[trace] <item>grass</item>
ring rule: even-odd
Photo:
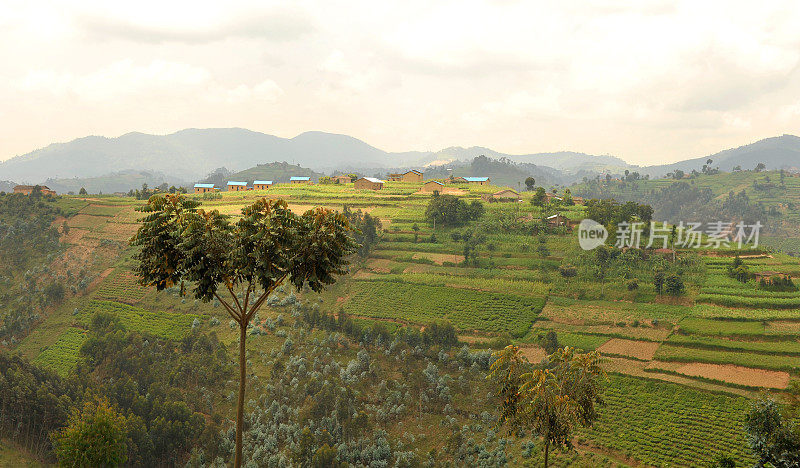
[[[794,328],[790,327],[785,328],[773,326],[768,322],[750,321],[722,320],[717,320],[694,317],[688,317],[679,323],[680,331],[685,334],[689,334],[713,336],[771,336],[777,338],[794,338],[800,335],[800,331]]]
[[[577,321],[589,324],[611,324],[622,322],[653,320],[675,323],[690,313],[687,306],[647,303],[638,303],[575,299],[551,295],[544,310],[544,315],[549,318],[569,322]]]

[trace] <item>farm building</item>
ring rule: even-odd
[[[216,190],[214,184],[206,183],[198,183],[194,185],[194,193],[196,194],[200,194],[210,192],[215,192]]]
[[[314,183],[310,180],[310,177],[298,176],[294,176],[290,178],[290,183],[293,184],[306,184],[310,185]]]
[[[551,202],[554,200],[562,201],[562,198],[557,196],[553,193],[545,193],[545,197],[547,202]]]
[[[385,181],[375,178],[367,177],[363,177],[356,180],[354,184],[355,189],[361,190],[365,189],[372,190],[379,190],[383,188]]]
[[[21,193],[26,195],[30,195],[33,191],[36,186],[28,185],[18,185],[13,188],[14,193]],[[43,195],[56,195],[56,192],[41,184],[39,187]]]
[[[423,173],[419,171],[415,170],[411,170],[404,173],[389,174],[388,179],[390,181],[396,181],[417,183],[421,183],[423,180]]]
[[[347,175],[339,175],[337,176],[333,176],[332,179],[334,183],[341,184],[352,183],[353,181],[351,177]]]
[[[490,179],[487,177],[463,177],[464,181],[470,184],[484,185],[488,185],[490,183]]]
[[[755,281],[759,282],[763,281],[768,284],[772,283],[776,280],[784,280],[791,277],[789,274],[775,271],[762,271],[754,273]]]
[[[273,185],[273,181],[269,180],[270,181],[262,180],[257,180],[253,182],[253,188],[256,190],[265,190],[269,188]]]
[[[567,225],[568,221],[564,216],[559,213],[547,217],[546,220],[547,225],[551,227],[557,227]]]
[[[585,203],[585,202],[584,198],[576,196],[573,196],[572,199],[575,205],[584,205]]]
[[[431,180],[427,182],[421,187],[423,192],[441,193],[445,185],[439,181]]]
[[[487,201],[494,202],[509,202],[522,200],[520,196],[516,191],[509,189],[505,189],[488,195],[483,195],[481,198]]]
[[[243,191],[247,190],[247,182],[229,181],[227,183],[227,191]]]

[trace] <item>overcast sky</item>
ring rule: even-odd
[[[310,129],[349,134],[387,151],[437,150],[450,146],[486,146],[507,154],[567,150],[616,155],[637,164],[662,163],[699,156],[784,133],[800,134],[800,8],[795,1],[734,2],[730,1],[493,1],[301,1],[281,3],[226,1],[210,7],[196,1],[55,2],[0,0],[0,160],[57,142],[89,135],[117,136],[132,131],[165,134],[185,128],[241,127],[289,138]]]

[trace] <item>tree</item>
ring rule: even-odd
[[[79,191],[79,195],[80,195],[84,196],[88,194],[87,193],[86,189],[84,187],[80,187],[82,188]]]
[[[535,180],[534,178],[529,176],[525,180],[526,190],[528,191],[532,191],[535,187]]]
[[[414,231],[414,243],[418,243],[419,227],[415,222],[412,226],[412,230]]]
[[[538,187],[534,195],[531,200],[531,203],[535,206],[543,206],[546,199],[546,193],[544,187]]]
[[[425,214],[426,220],[435,225],[446,226],[459,226],[476,219],[480,218],[484,212],[484,208],[481,202],[474,200],[468,205],[464,200],[452,195],[434,195],[427,206]]]
[[[755,172],[759,172],[763,171],[766,167],[764,163],[759,162],[756,166],[755,168]]]
[[[664,285],[664,289],[666,293],[675,296],[683,294],[685,288],[684,283],[680,275],[674,273],[669,275],[665,278]]]
[[[509,425],[510,433],[517,433],[521,430],[529,430],[543,439],[545,445],[544,466],[548,466],[549,449],[552,444],[557,448],[572,448],[572,432],[576,424],[589,427],[597,417],[595,403],[601,404],[599,377],[605,374],[600,366],[600,356],[596,351],[584,354],[575,353],[574,349],[569,347],[559,349],[548,358],[551,366],[527,371],[531,366],[521,354],[518,347],[511,345],[493,355],[498,359],[491,366],[489,378],[494,379],[498,387],[497,394],[500,400],[500,418],[497,425]]]
[[[744,426],[747,433],[747,442],[757,458],[758,462],[755,466],[793,467],[800,466],[800,438],[797,434],[797,422],[781,414],[778,404],[770,397],[762,397],[752,405],[750,411],[746,416]]]
[[[656,292],[660,295],[664,291],[665,276],[664,272],[659,270],[654,273],[653,280],[654,285]]]
[[[68,425],[59,431],[54,432],[52,436],[56,455],[61,466],[79,466],[112,467],[123,465],[127,461],[126,432],[126,419],[111,408],[107,400],[100,400],[96,402],[86,402],[81,410],[75,410],[70,417]]]
[[[271,293],[286,280],[299,289],[307,285],[315,292],[335,282],[335,276],[346,273],[347,257],[358,246],[348,234],[351,229],[345,215],[321,208],[307,211],[301,216],[295,215],[284,200],[259,199],[253,204],[242,209],[242,218],[234,223],[216,210],[208,212],[197,208],[200,203],[180,195],[153,195],[141,209],[146,215],[131,243],[139,248],[135,270],[141,284],[155,286],[159,291],[180,284],[183,294],[185,281],[192,284],[194,297],[205,302],[215,299],[222,304],[239,328],[239,390],[236,421],[237,429],[234,467],[241,467],[244,399],[246,383],[246,342],[248,324]]]

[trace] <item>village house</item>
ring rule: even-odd
[[[761,271],[754,274],[755,281],[758,282],[764,281],[765,283],[770,284],[777,279],[782,279],[791,278],[789,274],[775,271]]]
[[[483,185],[487,185],[491,182],[490,181],[488,177],[463,177],[463,178],[467,183],[472,184]]]
[[[313,183],[309,177],[298,176],[294,176],[290,178],[290,184],[303,184],[312,185]]]
[[[199,194],[211,192],[215,192],[216,190],[214,184],[206,183],[198,183],[194,185],[194,192],[195,194]]]
[[[388,174],[388,181],[395,181],[417,183],[421,183],[423,180],[423,173],[417,170],[411,170],[404,173]]]
[[[584,198],[576,196],[573,196],[572,199],[575,205],[584,205],[585,203],[585,202]]]
[[[269,188],[273,185],[273,181],[269,180],[270,181],[262,180],[257,180],[253,182],[253,186],[254,190],[265,190]]]
[[[487,194],[480,196],[483,200],[491,202],[515,202],[521,200],[520,194],[511,189],[506,189],[498,191],[492,194]]]
[[[347,175],[337,175],[339,176],[334,176],[331,178],[333,182],[339,184],[343,184],[352,183],[353,181],[351,177]]]
[[[243,191],[247,190],[247,182],[229,181],[227,183],[227,191]]]
[[[358,190],[382,190],[385,181],[376,178],[368,177],[363,177],[356,180],[354,184],[354,188]]]
[[[422,191],[424,192],[439,193],[443,193],[444,184],[438,181],[432,180],[428,180],[422,187]]]
[[[33,191],[35,186],[29,185],[18,185],[13,188],[14,193],[21,193],[26,195],[30,195]],[[39,187],[43,195],[51,195],[55,196],[56,192],[41,184]]]

